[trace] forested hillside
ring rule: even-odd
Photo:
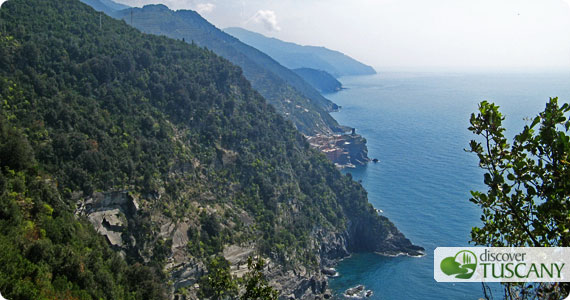
[[[124,20],[131,25],[146,33],[162,35],[192,43],[208,48],[236,65],[241,67],[246,78],[252,83],[253,87],[271,103],[278,112],[293,122],[294,126],[304,134],[311,135],[318,133],[328,134],[344,130],[327,112],[339,108],[333,103],[324,97],[313,87],[292,71],[284,67],[267,55],[220,30],[203,18],[195,11],[187,10],[173,11],[162,5],[148,5],[141,8],[133,8],[117,10],[109,6],[103,8],[97,0],[83,0],[95,8],[104,11],[110,15]]]
[[[0,292],[9,299],[50,299],[54,297],[84,299],[158,299],[169,293],[196,295],[198,291],[193,287],[208,270],[209,260],[218,256],[230,245],[249,249],[269,259],[273,270],[314,270],[290,279],[293,283],[318,275],[321,266],[352,251],[370,251],[416,254],[422,249],[412,245],[386,218],[379,216],[368,202],[363,188],[348,176],[344,176],[322,155],[311,149],[303,136],[252,88],[240,69],[212,52],[184,42],[142,33],[126,24],[101,14],[76,0],[9,0],[1,6],[0,15],[3,27],[0,37],[0,248]],[[278,289],[285,294],[293,288],[283,285]],[[108,239],[97,235],[92,225]]]

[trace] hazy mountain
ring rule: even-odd
[[[242,68],[245,76],[252,84],[276,109],[280,113],[290,119],[297,128],[302,132],[309,135],[342,131],[343,129],[328,113],[328,111],[338,109],[336,105],[324,97],[314,88],[294,72],[284,67],[267,55],[218,29],[194,11],[188,10],[173,11],[162,5],[148,5],[142,8],[135,8],[112,12],[112,16],[123,19],[128,23],[135,27],[146,33],[161,35],[184,40],[209,49]]]
[[[247,44],[252,46],[269,55],[283,65],[291,69],[304,68],[309,68],[326,71],[336,77],[348,75],[367,75],[376,73],[373,68],[358,61],[340,52],[321,47],[311,46],[303,46],[293,43],[285,42],[275,38],[270,38],[258,33],[252,32],[239,27],[225,28],[224,31],[232,35]]]
[[[292,70],[306,81],[322,93],[331,93],[336,92],[342,89],[342,84],[335,78],[330,74],[325,71],[308,68],[301,68],[297,69]]]
[[[116,11],[124,9],[129,8],[129,6],[114,2],[110,0],[82,0],[80,1],[90,6],[95,9],[95,10],[104,12],[109,15],[115,12]]]

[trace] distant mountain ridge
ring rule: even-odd
[[[258,91],[275,107],[278,112],[293,122],[297,129],[306,135],[327,134],[345,131],[345,127],[339,125],[327,112],[338,109],[337,105],[324,97],[314,88],[294,72],[281,65],[269,56],[254,48],[225,33],[200,16],[197,12],[189,10],[174,11],[163,5],[148,5],[141,8],[129,8],[117,11],[108,6],[100,7],[102,2],[111,0],[81,0],[85,3],[118,19],[122,19],[129,24],[146,33],[161,35],[177,39],[181,39],[209,49],[233,63],[241,67],[247,79],[251,82],[253,87]]]
[[[115,10],[116,11],[129,8],[129,6],[114,2],[110,0],[81,0],[81,2],[85,3],[93,8],[98,11],[102,11],[108,14],[112,14]]]
[[[338,51],[331,50],[324,47],[310,46],[302,46],[294,43],[282,41],[275,38],[270,38],[260,34],[237,27],[230,27],[223,30],[241,41],[260,50],[290,69],[309,68],[326,71],[336,77],[355,75],[369,75],[376,74],[376,71],[370,66],[364,64]]]
[[[298,69],[294,69],[293,71],[303,78],[306,81],[322,93],[333,93],[341,90],[343,85],[339,81],[326,71],[318,70],[310,68],[300,68]]]

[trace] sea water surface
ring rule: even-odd
[[[369,201],[394,223],[412,242],[425,248],[427,254],[422,258],[402,257],[391,258],[372,254],[356,254],[337,265],[340,276],[331,280],[330,284],[338,297],[346,289],[361,283],[374,292],[372,299],[477,299],[483,295],[480,283],[437,283],[433,278],[433,249],[443,246],[469,246],[471,227],[480,225],[480,209],[469,201],[471,190],[485,190],[475,155],[464,152],[473,136],[468,130],[470,113],[477,111],[477,104],[483,100],[495,102],[506,117],[507,136],[511,138],[544,107],[549,98],[558,96],[562,102],[570,102],[570,73],[503,74],[383,73],[371,76],[345,77],[340,80],[347,89],[327,97],[342,107],[341,111],[333,115],[340,123],[353,127],[368,140],[369,157],[379,159],[379,163],[343,171],[352,173],[354,180],[360,180],[368,192]]]

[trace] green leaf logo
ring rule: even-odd
[[[467,250],[463,250],[458,252],[455,256],[448,257],[442,260],[440,266],[442,272],[449,276],[456,275],[455,278],[464,279],[468,279],[472,277],[475,271],[477,264],[477,259],[476,255],[472,252]]]

